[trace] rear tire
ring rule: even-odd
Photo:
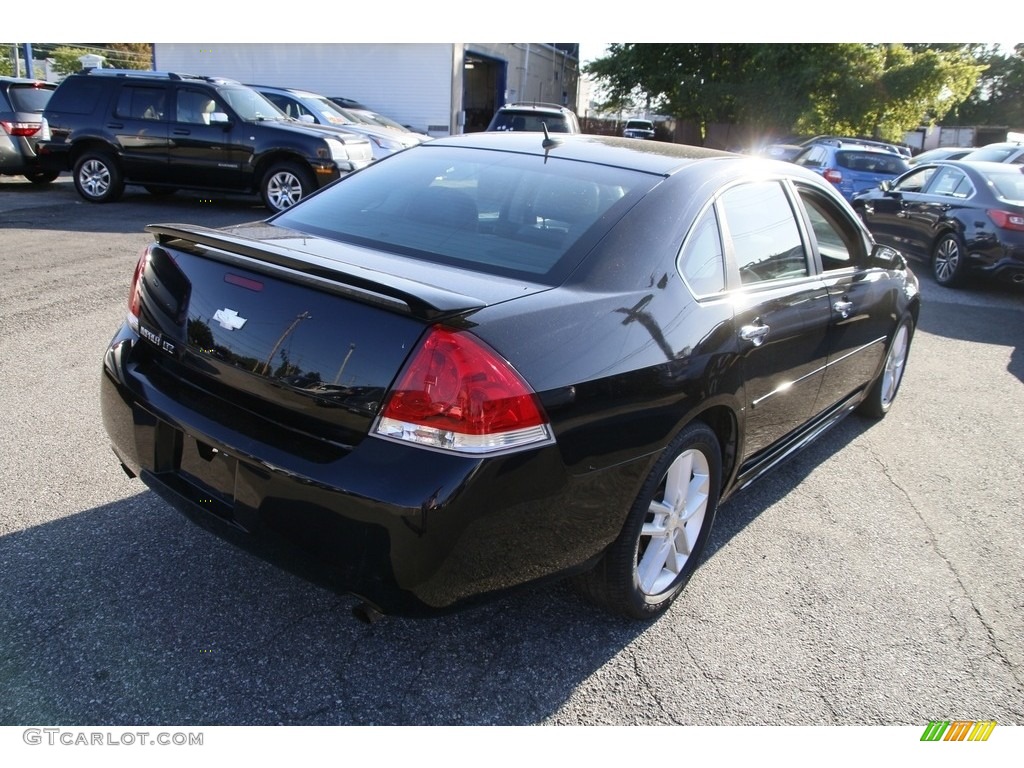
[[[882,369],[864,401],[857,407],[860,413],[871,418],[880,419],[887,414],[897,395],[904,373],[914,329],[914,323],[910,317],[906,317],[899,323],[888,348]]]
[[[966,248],[962,240],[957,234],[947,233],[940,237],[933,248],[932,265],[933,275],[937,283],[946,287],[957,287],[963,283],[966,270]]]
[[[100,203],[113,202],[122,196],[124,188],[123,176],[116,162],[108,153],[99,151],[88,151],[76,161],[73,173],[76,190],[87,202]]]
[[[662,614],[680,594],[697,566],[711,530],[718,504],[722,471],[721,449],[715,433],[704,422],[694,422],[687,426],[666,449],[646,478],[619,534],[593,570],[576,578],[576,585],[589,600],[610,611],[633,619],[650,620]]]

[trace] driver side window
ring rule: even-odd
[[[893,191],[904,192],[921,192],[927,185],[936,169],[935,167],[928,167],[905,176],[897,183],[892,187]]]

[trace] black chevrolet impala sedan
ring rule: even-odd
[[[611,611],[640,619],[658,616],[677,597],[701,558],[719,504],[854,410],[882,418],[898,392],[919,310],[918,283],[897,251],[877,244],[828,182],[793,165],[676,145],[584,136],[485,133],[428,142],[358,171],[266,221],[217,230],[179,224],[153,225],[132,280],[126,319],[103,360],[102,411],[113,447],[124,468],[204,527],[271,561],[360,598],[363,614],[429,612],[541,579],[572,576],[586,597]]]

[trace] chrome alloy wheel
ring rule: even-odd
[[[896,396],[903,374],[909,348],[909,332],[907,323],[901,323],[898,328],[889,348],[884,367],[881,394],[881,403],[884,408],[888,408]]]
[[[946,284],[953,280],[957,272],[962,255],[960,245],[955,237],[944,237],[937,246],[934,257],[934,274],[938,282]]]
[[[78,171],[78,178],[79,186],[83,193],[93,198],[101,198],[109,193],[111,186],[111,175],[109,167],[103,161],[93,158],[82,164]]]
[[[266,194],[271,206],[276,210],[284,210],[296,204],[303,196],[303,188],[301,180],[289,170],[279,170],[272,175],[267,182]]]
[[[670,466],[660,489],[650,504],[648,513],[640,534],[636,570],[637,583],[643,593],[650,596],[659,595],[669,589],[686,564],[701,532],[707,511],[710,488],[710,471],[707,457],[698,449],[689,449],[679,455]]]

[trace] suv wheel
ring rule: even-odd
[[[74,184],[80,195],[89,202],[102,203],[116,201],[124,191],[123,177],[115,161],[106,152],[90,151],[82,155],[74,165]]]
[[[294,163],[286,162],[272,165],[264,176],[261,185],[261,195],[266,206],[274,212],[279,212],[291,207],[313,191],[314,183],[308,170]]]

